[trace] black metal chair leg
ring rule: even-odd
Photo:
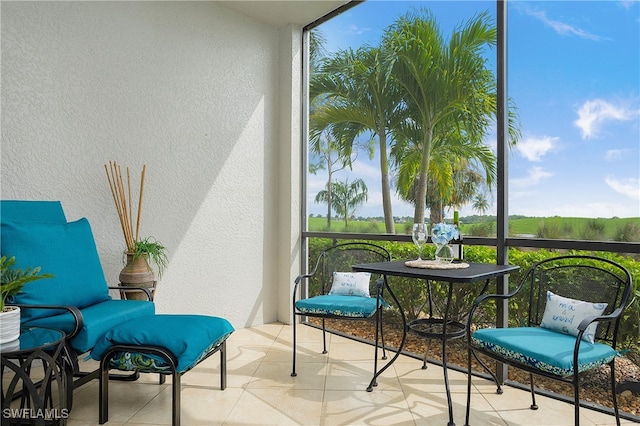
[[[328,353],[327,349],[326,336],[325,319],[323,317],[322,322],[323,340],[323,349],[322,354],[326,354]]]
[[[293,346],[292,357],[293,355],[292,364],[292,368],[291,377],[295,377],[297,376],[296,369],[296,355],[297,345],[296,347],[297,340],[296,325],[297,323],[296,318],[294,315],[292,327],[293,331]]]
[[[538,407],[535,400],[534,381],[534,378],[533,373],[530,373],[530,387],[532,399],[532,403],[530,407],[532,410],[536,410],[539,408]]]
[[[221,376],[220,380],[221,384],[221,390],[225,390],[227,386],[227,373],[226,350],[226,341],[224,341],[221,346],[220,350],[220,362]]]
[[[467,393],[466,410],[465,421],[464,426],[469,426],[470,414],[471,391],[472,383],[472,358],[471,360],[472,354],[471,347],[468,340],[467,343],[467,374]]]
[[[618,407],[617,402],[616,390],[615,369],[615,359],[610,362],[611,381],[611,385],[612,399],[614,411],[616,419],[616,426],[620,426],[620,419]]]
[[[173,399],[172,412],[172,426],[180,426],[181,399],[181,374],[175,371],[175,368],[172,373],[172,377],[173,381],[172,386],[172,395]]]
[[[99,389],[99,424],[103,424],[108,422],[108,386],[109,378],[108,367],[101,364],[100,368]]]

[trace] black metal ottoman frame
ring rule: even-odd
[[[163,347],[155,346],[123,345],[114,345],[105,353],[100,362],[99,389],[99,423],[104,425],[108,420],[108,398],[109,366],[111,359],[116,353],[123,352],[130,352],[158,356],[162,358],[170,368],[170,371],[143,371],[150,373],[160,373],[160,384],[164,384],[166,375],[172,374],[172,426],[180,426],[181,399],[180,395],[181,389],[181,376],[190,370],[185,371],[181,373],[176,370],[178,362],[175,356],[169,351]],[[220,351],[220,386],[221,390],[225,389],[227,384],[226,377],[226,339],[215,347],[199,360],[198,364],[215,353]]]

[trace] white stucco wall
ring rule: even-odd
[[[87,217],[92,225],[107,281],[115,283],[122,264],[123,238],[103,167],[111,159],[131,168],[137,186],[142,165],[147,165],[141,235],[156,237],[169,248],[170,264],[156,291],[157,311],[165,313],[200,313],[227,317],[237,328],[280,320],[289,322],[290,284],[297,271],[299,184],[299,76],[300,46],[300,29],[292,26],[279,30],[208,2],[1,2],[2,105],[1,198],[61,200],[69,220]]]

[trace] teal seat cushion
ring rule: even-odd
[[[112,345],[141,346],[161,346],[173,354],[178,362],[176,370],[180,373],[187,371],[195,365],[214,348],[221,344],[234,330],[233,326],[225,319],[211,316],[195,315],[174,315],[166,314],[148,316],[126,321],[112,328],[97,343],[89,355],[96,360],[101,360]],[[149,372],[162,372],[166,367],[161,358],[152,356],[144,355],[145,362],[139,362],[140,354],[133,351],[117,353],[110,361],[112,367],[124,370],[141,370]],[[158,363],[157,368],[151,363]]]
[[[110,330],[124,321],[135,320],[142,317],[147,317],[155,314],[155,306],[153,302],[138,300],[109,300],[86,307],[80,310],[83,317],[83,326],[79,333],[70,340],[71,346],[79,353],[87,352],[95,346],[98,341]],[[70,312],[63,314],[29,321],[26,325],[47,327],[61,330],[71,334],[74,328],[74,319]]]
[[[475,331],[471,336],[472,344],[498,354],[507,359],[535,367],[539,369],[556,375],[565,377],[573,374],[573,352],[577,337],[538,327],[518,327],[516,328],[488,328]],[[581,372],[611,362],[617,354],[615,350],[606,344],[581,341],[578,360],[578,371]]]
[[[19,200],[0,200],[0,215],[1,221],[10,220],[62,223],[67,222],[61,203],[59,201]]]
[[[336,295],[320,295],[296,301],[295,306],[298,311],[305,314],[328,315],[333,315],[354,318],[368,318],[375,314],[378,308],[386,306],[385,302],[381,299],[379,306],[375,297],[352,296]]]
[[[25,285],[22,291],[13,297],[13,302],[18,304],[59,305],[74,306],[82,308],[111,299],[89,223],[86,218],[73,222],[63,223],[29,222],[5,220],[1,224],[1,238],[0,246],[1,256],[16,257],[16,268],[26,268],[40,266],[42,272],[54,274],[54,278],[35,281]],[[41,309],[31,309],[22,316],[22,321],[53,315],[58,312]]]

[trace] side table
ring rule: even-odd
[[[65,333],[55,329],[39,327],[24,327],[18,340],[0,346],[1,369],[3,377],[1,399],[2,415],[2,425],[65,425],[69,415],[68,384],[68,377],[64,359]]]

